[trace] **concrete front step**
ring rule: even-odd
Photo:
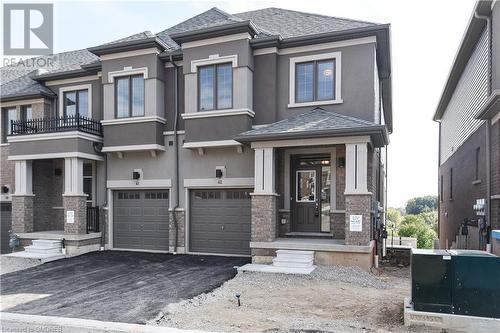
[[[238,272],[256,272],[273,273],[292,274],[296,274],[309,275],[317,267],[315,266],[306,268],[288,267],[280,267],[272,265],[258,264],[247,264],[238,268]]]
[[[295,255],[314,255],[314,251],[293,250],[283,250],[279,249],[281,250],[276,250],[277,257],[278,256],[282,254],[285,255],[290,255],[288,254]]]
[[[314,266],[313,265],[313,260],[306,261],[302,262],[296,261],[291,261],[279,260],[275,259],[273,259],[273,266],[280,267],[302,268],[306,268]]]
[[[277,258],[285,260],[289,260],[294,261],[294,260],[299,261],[303,261],[314,260],[314,255],[305,255],[287,254],[279,254],[275,257]]]
[[[32,240],[32,245],[38,248],[52,248],[57,247],[62,248],[62,241],[60,240],[53,240],[35,239],[37,240]]]
[[[30,253],[49,254],[62,254],[62,247],[51,247],[53,248],[45,247],[32,246],[34,245],[30,246],[26,246],[25,248],[25,251]]]

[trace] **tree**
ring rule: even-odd
[[[387,228],[388,230],[392,230],[394,228],[399,228],[399,227],[403,219],[400,210],[390,207],[387,210]]]
[[[406,214],[413,215],[417,215],[421,213],[426,212],[437,210],[437,196],[425,196],[423,197],[418,197],[410,199],[407,203],[405,208],[406,210]]]
[[[437,233],[438,231],[438,215],[437,211],[433,210],[435,211],[429,211],[420,213],[418,216],[422,217],[426,225],[431,228]]]
[[[437,237],[437,233],[431,228],[426,224],[425,220],[422,216],[416,215],[408,215],[404,217],[399,230],[399,235],[406,237],[417,237],[417,248],[432,248],[433,242]]]

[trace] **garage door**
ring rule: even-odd
[[[169,219],[168,214],[169,201],[168,199],[169,195],[168,191],[158,190],[152,190],[150,191],[114,191],[113,214],[114,225],[113,232],[113,247],[127,249],[156,250],[168,251],[168,235],[169,231],[168,224]]]
[[[1,237],[1,253],[10,253],[11,251],[9,244],[9,230],[11,230],[12,223],[11,212],[11,203],[1,203],[0,205],[1,211],[0,209]]]
[[[250,250],[249,246],[251,227],[251,203],[250,196],[251,190],[243,189],[229,189],[227,190],[192,190],[190,199],[190,252],[196,252],[226,254],[235,254],[250,255]]]

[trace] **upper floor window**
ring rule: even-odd
[[[199,98],[199,111],[205,111],[232,108],[233,98],[233,82],[232,63],[223,63],[225,64],[220,64],[198,67],[198,74]]]
[[[21,119],[24,121],[33,119],[33,109],[31,105],[24,105],[26,106],[22,106],[21,111]]]
[[[141,73],[140,75],[136,75],[124,76],[115,78],[115,82],[116,118],[122,118],[144,116],[144,104],[145,98],[144,77]]]
[[[3,116],[2,141],[3,143],[7,142],[6,137],[7,136],[11,134],[11,122],[17,120],[17,111],[15,107],[11,108],[7,108],[3,110]]]
[[[89,95],[87,89],[78,90],[63,91],[63,117],[74,117],[76,116],[89,117]]]
[[[334,78],[335,74],[335,60],[333,59],[327,60],[315,61],[296,64],[295,101],[298,103],[331,100],[335,100],[335,82]]]
[[[290,58],[289,102],[288,107],[295,107],[334,104],[342,103],[341,94],[341,52],[332,52],[328,53],[311,55]]]

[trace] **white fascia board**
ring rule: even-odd
[[[251,148],[285,147],[315,146],[328,145],[340,144],[353,143],[371,143],[370,136],[354,136],[350,137],[335,137],[315,138],[311,138],[283,140],[265,141],[257,141],[251,143]]]
[[[104,120],[101,120],[101,124],[104,126],[109,125],[121,124],[138,123],[147,122],[151,122],[155,121],[164,124],[166,123],[166,119],[162,117],[156,116],[145,116],[141,117],[136,117],[120,118]]]
[[[220,140],[218,141],[206,141],[192,142],[188,142],[183,144],[183,148],[191,149],[194,148],[200,148],[221,147],[242,146],[242,144],[234,140]]]
[[[145,144],[143,145],[138,145],[116,146],[112,146],[104,147],[102,148],[102,152],[117,152],[136,151],[143,151],[154,150],[165,151],[165,147],[161,145],[155,144]]]
[[[212,178],[190,179],[184,179],[184,187],[187,188],[254,188],[254,177],[247,177],[245,178]]]
[[[44,85],[49,86],[61,85],[72,84],[82,82],[100,80],[100,79],[99,75],[86,75],[88,76],[74,77],[76,78],[61,79],[55,80],[45,81]]]
[[[79,158],[99,161],[103,161],[104,159],[102,156],[85,153],[79,152],[68,152],[64,153],[53,153],[41,154],[19,155],[11,155],[6,159],[11,161],[22,160],[29,160],[46,159],[65,158],[69,158],[74,157]]]
[[[86,133],[78,131],[71,131],[69,132],[43,133],[39,134],[20,135],[12,136],[8,136],[7,139],[9,143],[19,142],[42,141],[46,140],[69,139],[78,138],[98,142],[102,142],[103,138],[99,136]]]
[[[247,115],[251,117],[255,117],[255,112],[252,110],[245,108],[241,109],[233,109],[221,110],[207,111],[203,111],[188,113],[184,113],[180,115],[184,119],[206,118],[213,117],[228,116],[243,115]]]
[[[107,184],[107,188],[112,189],[134,189],[141,188],[139,189],[166,188],[171,188],[171,179],[143,179],[138,182],[132,179],[128,180],[108,180],[106,184]]]
[[[241,33],[224,36],[210,38],[196,41],[186,42],[182,43],[181,48],[185,49],[203,46],[207,46],[220,43],[224,43],[232,41],[248,39],[252,39],[249,33],[243,32],[245,33]]]

